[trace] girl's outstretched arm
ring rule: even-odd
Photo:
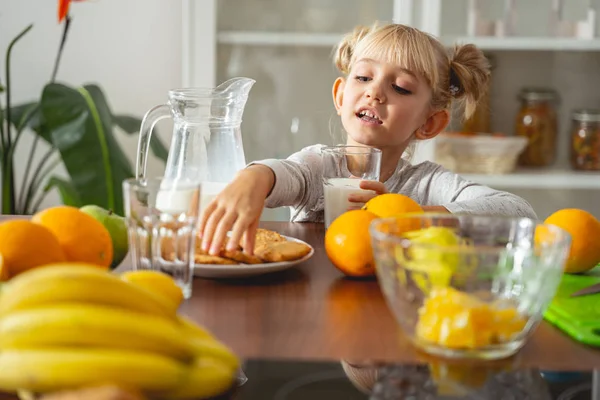
[[[292,208],[292,220],[296,219],[300,214],[312,214],[323,195],[323,166],[320,150],[325,145],[315,145],[304,148],[285,159],[269,159],[258,161],[254,163],[269,167],[274,172],[275,180],[273,188],[265,202],[265,207],[272,208],[287,206]]]
[[[297,214],[302,210],[314,208],[322,194],[322,168],[321,157],[318,146],[312,146],[296,153],[284,160],[269,159],[253,163],[239,172],[232,182],[211,202],[204,209],[200,220],[199,229],[203,250],[214,255],[218,254],[223,244],[227,242],[229,251],[234,249],[243,237],[243,249],[249,254],[253,254],[255,235],[263,208],[270,207],[291,206]],[[226,236],[230,230],[232,232],[228,240]]]
[[[414,167],[414,172],[418,177],[418,192],[421,204],[425,206],[441,206],[453,213],[487,214],[517,217],[525,217],[537,219],[537,215],[529,203],[522,198],[511,193],[494,189],[465,179],[458,175],[445,169],[437,164],[426,162]]]

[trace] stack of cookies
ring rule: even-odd
[[[256,233],[254,255],[249,255],[243,251],[241,246],[232,251],[226,250],[224,244],[218,256],[210,255],[201,249],[201,240],[196,240],[195,257],[195,264],[237,265],[272,263],[279,262],[294,261],[302,258],[311,252],[311,247],[303,243],[289,240],[275,231],[259,228]],[[175,255],[173,243],[163,238],[162,245],[162,250],[163,258],[168,259],[174,259]]]
[[[237,250],[232,251],[226,250],[224,245],[218,256],[209,255],[200,248],[200,241],[196,240],[195,264],[220,264],[224,265],[243,264],[257,264],[278,262],[293,261],[301,258],[310,253],[311,248],[305,244],[300,242],[291,241],[274,231],[259,228],[256,233],[254,255],[249,255],[243,251],[240,245]]]

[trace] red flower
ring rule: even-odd
[[[83,0],[58,0],[58,14],[59,24],[66,17],[69,11],[69,7],[71,2],[74,1],[85,1]]]

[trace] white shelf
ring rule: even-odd
[[[263,45],[272,46],[276,45],[289,46],[301,46],[334,47],[341,39],[343,34],[327,34],[284,32],[234,31],[218,33],[217,38],[219,43],[228,44],[251,45]]]
[[[600,173],[596,172],[580,172],[565,170],[542,170],[538,171],[522,170],[518,170],[512,174],[498,175],[472,174],[460,174],[466,179],[492,187],[505,188],[546,189],[600,189]]]
[[[504,37],[500,38],[494,37],[476,37],[465,36],[461,37],[443,37],[443,43],[450,46],[456,43],[472,43],[484,50],[502,50],[525,51],[525,50],[536,51],[595,51],[600,50],[600,39],[553,38],[537,37]]]
[[[543,51],[600,51],[600,39],[551,38],[537,37],[475,37],[465,36],[455,37],[447,36],[441,38],[444,44],[451,46],[455,43],[473,43],[484,50]],[[343,34],[327,34],[292,32],[232,31],[224,31],[217,34],[218,43],[228,44],[249,45],[282,46],[297,46],[330,47],[337,45]]]

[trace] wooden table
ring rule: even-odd
[[[195,278],[192,298],[182,305],[182,312],[208,328],[243,358],[276,358],[330,360],[350,359],[401,362],[423,362],[429,358],[414,348],[400,330],[385,302],[376,280],[362,281],[345,278],[329,261],[324,250],[324,224],[268,222],[261,226],[309,242],[315,249],[314,257],[295,268],[271,275],[241,280],[212,280]],[[552,370],[577,370],[598,368],[600,364],[600,350],[587,347],[574,341],[544,321],[522,350],[508,361],[515,367],[533,367]]]
[[[321,360],[369,360],[412,363],[431,359],[415,349],[401,332],[385,302],[376,280],[354,280],[346,278],[329,261],[324,250],[324,224],[276,222],[264,222],[260,226],[309,242],[316,250],[311,259],[293,269],[250,279],[236,280],[214,280],[195,278],[192,298],[182,305],[181,312],[205,326],[243,358],[271,358]],[[545,321],[540,324],[531,340],[509,361],[513,367],[530,367],[553,370],[588,370],[600,367],[600,350],[579,344]],[[29,218],[20,216],[0,216],[0,221],[12,218]]]

